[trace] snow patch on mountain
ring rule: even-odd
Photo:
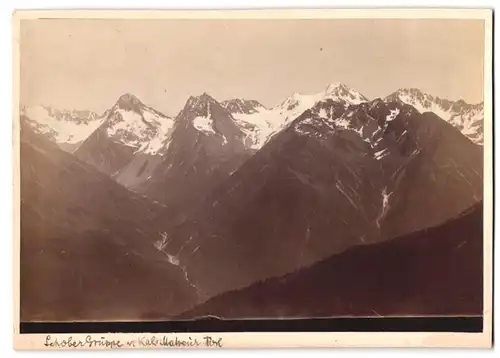
[[[168,256],[167,257],[168,262],[172,264],[172,265],[179,266],[180,262],[178,258],[178,257],[175,256],[167,253],[164,253]]]
[[[265,107],[256,100],[247,100],[239,98],[223,101],[220,103],[222,107],[229,111],[231,113],[251,114],[265,109]]]
[[[108,121],[106,131],[107,135],[114,141],[130,147],[136,148],[135,153],[141,153],[153,155],[161,154],[160,150],[164,147],[170,136],[174,123],[173,119],[163,115],[139,102],[140,105],[135,104],[135,107],[120,105],[115,105],[108,117]]]
[[[273,137],[277,133],[284,129],[297,117],[318,103],[329,99],[343,102],[347,106],[351,104],[358,104],[367,101],[367,98],[360,94],[359,92],[349,88],[345,84],[335,83],[327,86],[324,91],[312,94],[303,94],[295,93],[277,106],[270,109],[262,107],[256,107],[255,112],[249,113],[232,112],[232,114],[242,131],[246,134],[245,141],[249,140],[251,149],[259,149]],[[330,115],[325,109],[319,116],[326,118]],[[343,122],[337,125],[342,126]]]
[[[107,132],[108,136],[112,137],[122,135],[121,143],[130,146],[136,147],[140,145],[140,140],[146,131],[150,129],[150,126],[145,122],[140,114],[133,111],[123,110],[117,110],[115,113],[116,120],[111,126],[107,128]],[[134,139],[129,139],[126,134],[131,132],[137,135],[132,137]]]
[[[39,134],[45,135],[50,139],[58,144],[76,144],[82,142],[100,126],[104,119],[103,117],[99,117],[96,113],[88,111],[55,110],[49,107],[41,106],[29,106],[21,109],[21,114],[28,118],[27,122],[33,130]]]
[[[380,150],[376,152],[375,152],[374,156],[376,160],[379,160],[388,155],[390,153],[387,150],[387,148],[383,148],[385,149]]]
[[[216,134],[216,133],[213,128],[213,120],[209,117],[203,117],[199,116],[195,118],[194,117],[193,123],[194,127],[198,130],[206,134]]]
[[[386,116],[386,122],[390,122],[394,120],[399,114],[400,112],[399,108],[397,108],[393,110],[390,110],[390,114]]]
[[[321,118],[328,119],[328,112],[325,108],[321,108],[318,114]]]
[[[386,215],[389,209],[389,199],[393,193],[388,193],[387,191],[387,187],[384,187],[381,193],[382,199],[382,205],[380,213],[376,220],[376,224],[379,229],[380,227],[380,222]]]
[[[279,131],[283,127],[284,119],[280,114],[273,110],[267,110],[265,109],[252,114],[232,114],[241,130],[245,135],[244,142],[250,141],[249,147],[253,149],[259,149],[265,144],[270,137]]]
[[[463,133],[467,137],[476,144],[483,145],[483,128],[484,112],[483,103],[475,104],[469,104],[462,100],[456,101],[452,101],[433,96],[423,92],[415,88],[405,88],[399,90],[392,94],[386,97],[386,101],[391,101],[398,100],[412,106],[421,113],[428,112],[433,112],[441,118],[447,121]]]
[[[440,105],[435,102],[432,97],[425,97],[425,100],[420,100],[415,97],[407,93],[399,95],[399,99],[403,102],[411,105],[417,109],[420,113],[429,112],[429,111],[434,113],[445,120],[449,120],[451,115],[449,111],[443,109]]]
[[[332,121],[335,125],[337,128],[348,129],[352,129],[354,128],[350,128],[350,121],[344,118],[340,118],[338,119],[332,120]]]
[[[328,85],[324,93],[324,99],[343,100],[350,104],[360,104],[369,100],[359,92],[349,87],[344,84],[338,82]]]

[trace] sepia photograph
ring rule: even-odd
[[[18,333],[23,337],[43,333],[36,347],[70,348],[67,338],[56,340],[56,333],[85,333],[76,325],[110,324],[108,333],[173,332],[232,332],[301,331],[300,321],[312,332],[352,331],[341,322],[367,323],[426,319],[450,323],[437,331],[479,334],[491,331],[492,159],[491,10],[428,11],[374,12],[306,12],[292,12],[209,12],[150,14],[117,11],[94,14],[90,12],[19,12],[14,15],[18,70],[14,123],[18,155],[18,191],[17,282]],[[217,339],[200,335],[200,345],[218,346]],[[124,325],[145,324],[158,325],[123,330]],[[375,326],[367,331],[400,330]],[[418,325],[433,333],[432,323]],[[192,334],[183,346],[198,340]],[[401,331],[422,331],[401,326]]]

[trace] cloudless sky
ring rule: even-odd
[[[59,108],[88,109],[101,113],[112,106],[120,95],[126,92],[133,93],[145,103],[167,114],[174,115],[181,109],[189,96],[207,92],[219,100],[238,97],[257,100],[270,108],[294,93],[312,93],[322,91],[328,83],[341,82],[359,91],[369,98],[383,97],[403,87],[416,87],[431,94],[453,100],[463,99],[470,103],[482,102],[483,96],[484,26],[481,20],[400,20],[380,19],[338,20],[132,20],[44,19],[40,20],[22,20],[20,36],[21,50],[21,104],[30,105],[44,104]]]

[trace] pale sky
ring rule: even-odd
[[[281,20],[127,20],[46,19],[21,21],[21,105],[45,104],[58,108],[87,109],[101,113],[112,106],[123,92],[133,93],[145,103],[169,115],[175,115],[184,105],[189,96],[207,92],[218,100],[236,98],[256,99],[270,108],[294,93],[314,93],[323,90],[328,83],[341,82],[357,90],[369,98],[383,97],[403,87],[415,87],[440,97],[474,103],[483,101],[484,26],[481,20]]]

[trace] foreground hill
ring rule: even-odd
[[[442,315],[482,315],[483,269],[483,211],[481,202],[454,219],[442,225],[378,244],[355,247],[302,270],[254,284],[238,291],[224,293],[183,314],[179,318],[193,318],[210,315],[225,318],[327,317],[335,316]]]

